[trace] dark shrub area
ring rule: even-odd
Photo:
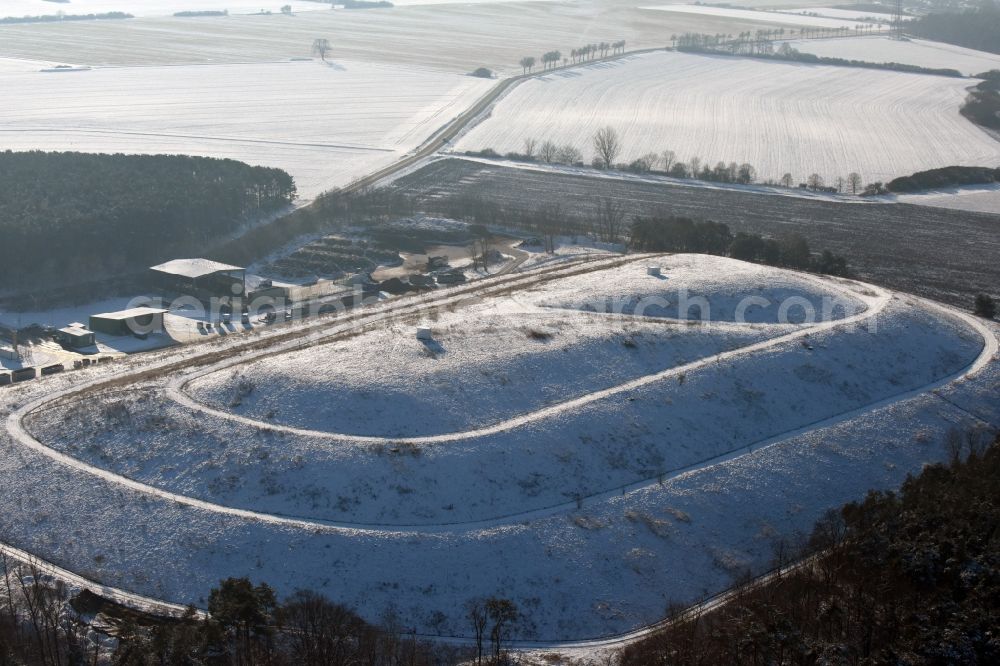
[[[137,270],[161,261],[185,255],[201,256],[210,244],[234,232],[251,219],[283,209],[294,199],[295,187],[290,175],[278,169],[250,166],[241,162],[188,156],[15,152],[0,152],[0,286],[22,288],[87,281],[114,274]]]
[[[985,0],[978,9],[963,12],[933,13],[907,24],[906,31],[921,37],[994,53],[1000,53],[1000,8],[990,0]]]
[[[894,179],[887,184],[888,190],[895,192],[909,192],[928,189],[976,184],[989,184],[1000,180],[1000,170],[988,167],[972,167],[952,166],[919,172],[906,176]]]
[[[800,554],[819,553],[804,565],[770,579],[765,585],[745,585],[723,606],[699,617],[686,615],[661,632],[623,650],[622,665],[653,664],[1000,664],[1000,444],[984,451],[980,435],[951,433],[946,443],[952,454],[952,464],[928,466],[919,477],[907,479],[899,493],[872,492],[861,502],[849,504],[817,524],[810,545]]]

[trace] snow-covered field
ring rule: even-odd
[[[926,192],[917,194],[887,195],[884,199],[905,203],[976,212],[991,213],[1000,216],[1000,185],[991,185],[973,186]]]
[[[66,2],[55,2],[51,0],[4,0],[0,7],[0,18],[62,14],[81,15],[114,12],[123,12],[138,17],[170,16],[177,12],[192,11],[227,11],[231,14],[251,14],[270,11],[277,14],[285,4],[291,6],[293,12],[330,10],[329,4],[304,0],[70,0]]]
[[[591,138],[597,129],[609,125],[620,133],[623,149],[618,161],[627,162],[651,151],[673,150],[682,162],[696,155],[705,164],[750,162],[760,178],[778,180],[787,171],[801,183],[814,171],[830,182],[857,170],[866,182],[888,179],[920,170],[951,165],[988,165],[1000,162],[1000,144],[959,114],[969,81],[944,77],[679,53],[653,53],[532,79],[518,86],[496,104],[490,117],[464,135],[455,148],[459,151],[491,148],[501,153],[522,150],[525,137],[574,144],[589,162],[594,155]]]
[[[125,12],[137,17],[150,17],[171,16],[177,12],[194,11],[226,11],[232,15],[268,12],[278,14],[283,6],[289,5],[293,13],[331,10],[331,4],[342,4],[307,0],[70,0],[66,2],[55,2],[51,0],[4,0],[0,7],[0,18],[45,15],[51,15],[60,12],[70,15],[77,14],[92,14],[110,12]],[[435,5],[459,3],[468,4],[507,2],[537,2],[549,0],[393,0],[393,6]]]
[[[930,68],[953,68],[965,75],[975,75],[994,69],[1000,69],[1000,55],[927,40],[909,39],[902,41],[876,35],[872,36],[823,39],[793,40],[787,42],[794,48],[802,52],[824,57],[834,57],[880,63],[893,62]]]
[[[0,57],[0,74],[37,72],[43,69],[52,68],[60,63]]]
[[[850,17],[840,18],[834,18],[826,15],[816,16],[803,15],[798,13],[786,13],[793,10],[771,11],[741,9],[703,5],[674,4],[669,5],[644,6],[640,9],[687,14],[693,14],[701,16],[727,18],[784,25],[803,26],[823,28],[854,28],[859,22]]]
[[[946,430],[1000,417],[992,395],[1000,378],[993,329],[917,300],[853,282],[796,275],[723,259],[683,255],[659,258],[666,280],[646,275],[647,258],[600,272],[535,283],[534,288],[404,320],[310,348],[256,360],[233,355],[222,367],[197,368],[188,392],[196,398],[229,398],[216,410],[175,400],[178,383],[165,378],[45,408],[25,420],[40,446],[0,433],[0,493],[7,509],[6,540],[93,579],[169,600],[203,603],[206,590],[223,576],[242,575],[270,582],[282,595],[300,586],[321,591],[374,619],[392,604],[419,633],[468,634],[461,604],[473,597],[500,593],[513,599],[525,614],[517,638],[564,641],[622,631],[658,620],[669,602],[688,602],[724,588],[743,570],[767,567],[777,541],[804,532],[827,509],[875,488],[894,487],[925,463],[945,459]],[[800,297],[806,304],[837,293],[864,307],[853,319],[822,325],[780,323],[763,307],[752,325],[728,322],[737,297]],[[580,303],[633,302],[637,296],[674,295],[679,288],[704,291],[715,321],[706,325],[672,321],[669,307],[647,318],[584,311]],[[454,428],[495,424],[477,432],[415,440],[395,437],[362,440],[334,433],[362,426],[380,402],[379,421],[417,432],[439,417]],[[0,413],[9,414],[52,388],[39,382],[0,392]],[[432,324],[437,342],[424,346],[411,336],[420,320]],[[269,416],[260,398],[274,391],[288,408]],[[425,405],[400,405],[393,390],[404,384]],[[298,432],[280,424],[294,419],[327,432]],[[176,361],[165,354],[128,362],[139,364]],[[53,388],[82,379],[69,375],[48,380]]]
[[[310,61],[224,65],[106,68],[69,72],[26,71],[7,67],[0,69],[0,89],[4,90],[6,102],[0,110],[0,149],[74,150],[84,152],[175,153],[231,158],[257,165],[283,168],[294,176],[301,196],[307,198],[383,167],[416,147],[479,98],[493,85],[492,81],[422,68],[339,61]]]
[[[171,17],[147,17],[124,21],[99,21],[0,26],[0,55],[101,65],[170,64],[185,62],[238,62],[276,60],[307,55],[315,37],[330,38],[334,57],[367,62],[388,62],[431,66],[462,74],[482,65],[504,74],[520,73],[519,59],[557,48],[565,53],[587,41],[626,40],[629,48],[653,48],[666,46],[671,34],[688,32],[735,33],[761,25],[739,19],[640,10],[619,0],[588,0],[584,2],[462,2],[424,6],[400,6],[386,11],[303,11],[291,17],[278,14],[266,16],[233,14],[225,18],[184,19]]]
[[[833,8],[821,7],[795,8],[788,8],[777,10],[783,13],[795,15],[814,15],[819,17],[823,17],[857,22],[874,19],[881,22],[889,22],[893,19],[888,5],[883,12],[876,12],[859,9]]]

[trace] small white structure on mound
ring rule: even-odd
[[[657,276],[657,277],[661,276],[661,267],[658,265],[649,265],[646,269],[647,275],[653,276]]]
[[[416,336],[417,340],[426,341],[433,340],[433,335],[431,329],[427,327],[418,327],[416,330]]]

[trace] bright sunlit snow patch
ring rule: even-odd
[[[709,17],[715,17],[737,19],[748,21],[772,23],[778,24],[827,28],[853,28],[859,21],[823,16],[808,16],[785,12],[791,10],[771,11],[741,9],[703,5],[693,5],[679,4],[675,5],[644,6],[639,9],[699,15]]]
[[[823,283],[788,271],[706,255],[679,255],[648,263],[660,269],[661,275],[653,279],[642,270],[591,273],[554,282],[532,300],[542,307],[696,321],[740,322],[769,324],[782,323],[799,324],[806,320],[815,321],[825,315],[827,319],[837,319],[863,312],[867,306],[857,296],[834,287],[832,282]]]

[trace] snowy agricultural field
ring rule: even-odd
[[[735,19],[746,21],[771,23],[783,25],[805,26],[823,28],[853,28],[858,24],[858,20],[849,20],[845,18],[834,18],[826,16],[809,16],[796,13],[785,13],[793,10],[772,11],[741,9],[703,5],[676,4],[669,5],[643,6],[639,9],[686,14],[692,14],[706,17]]]
[[[821,66],[661,51],[527,80],[497,102],[489,117],[458,140],[455,151],[493,149],[499,152],[522,151],[525,138],[575,145],[588,164],[593,157],[592,136],[601,127],[611,125],[621,136],[623,150],[618,161],[626,163],[647,153],[673,150],[681,162],[696,156],[711,167],[718,161],[748,163],[756,168],[758,180],[778,180],[786,171],[802,183],[810,173],[819,173],[829,184],[853,171],[861,174],[865,182],[884,181],[921,170],[952,165],[988,165],[1000,162],[1000,143],[958,114],[970,82],[960,79],[877,70]]]
[[[43,405],[35,401],[87,378],[73,373],[0,391],[0,497],[7,508],[4,540],[93,580],[175,602],[205,604],[206,591],[223,577],[248,575],[285,595],[297,588],[313,588],[375,620],[391,606],[420,634],[470,635],[462,605],[472,598],[500,593],[516,602],[524,617],[513,638],[555,642],[603,636],[657,622],[669,603],[688,603],[728,587],[738,574],[768,568],[778,542],[806,533],[823,512],[874,489],[893,488],[925,464],[947,459],[946,432],[997,419],[997,328],[924,301],[851,281],[796,275],[713,257],[660,257],[666,281],[645,273],[649,257],[588,274],[531,282],[532,291],[489,297],[426,317],[439,339],[412,367],[430,395],[436,373],[474,393],[466,402],[474,415],[486,399],[523,409],[525,391],[536,409],[488,431],[422,442],[391,437],[368,441],[330,433],[294,432],[273,419],[240,417],[238,404],[218,411],[191,401],[181,384],[238,380],[238,368],[256,364],[253,392],[282,389],[270,373],[297,354],[314,356],[313,382],[336,376],[338,367],[320,365],[333,347],[350,347],[371,366],[364,396],[352,371],[354,401],[380,400],[381,374],[396,382],[391,367],[405,352],[376,346],[382,325],[305,349],[239,350],[239,339],[218,341],[235,353],[217,365],[193,365],[188,375],[156,377],[148,371],[196,351],[190,348],[94,369],[94,378],[144,371],[142,382]],[[659,317],[615,316],[585,311],[577,305],[619,292],[625,301],[666,288],[672,280],[719,291],[721,302],[765,288],[796,289],[807,302],[838,292],[867,306],[855,317],[823,325],[726,322],[694,327]],[[481,373],[501,338],[541,366],[514,359],[523,376],[504,384]],[[600,390],[607,378],[588,371],[584,351],[606,356],[618,379],[681,362],[615,390]],[[504,333],[523,327],[530,312],[575,322],[546,339]],[[560,392],[562,379],[572,391],[592,389],[575,400],[544,403],[546,385]],[[420,426],[422,415],[398,410],[379,417]],[[316,405],[335,396],[332,387],[296,399]],[[395,321],[401,336],[420,321]],[[409,351],[420,355],[421,344],[408,334]],[[741,339],[751,346],[716,354]],[[583,365],[582,379],[573,385],[574,366]],[[629,347],[622,333],[636,330]]]
[[[483,95],[494,83],[488,80],[416,67],[312,60],[253,64],[104,68],[70,72],[0,71],[0,83],[7,100],[0,112],[0,149],[61,151],[186,154],[235,159],[256,165],[283,168],[295,178],[300,197],[309,198],[390,164],[412,150]]]
[[[122,12],[131,14],[136,17],[156,17],[171,16],[178,12],[197,11],[226,11],[231,15],[266,13],[280,14],[282,6],[289,5],[293,13],[320,11],[331,11],[333,3],[316,0],[122,0],[70,0],[66,2],[56,2],[52,0],[5,0],[0,7],[0,18],[11,17],[50,15],[60,12],[70,15],[77,14],[93,14],[111,12]],[[393,6],[433,5],[458,3],[469,4],[504,2],[540,2],[549,0],[394,0]]]
[[[887,5],[885,13],[868,11],[860,9],[831,8],[823,7],[795,8],[784,8],[775,11],[799,16],[806,15],[844,20],[855,22],[869,22],[873,19],[882,22],[888,23],[892,21],[891,9]]]
[[[11,73],[24,73],[37,72],[43,69],[52,68],[60,63],[0,57],[0,75]]]
[[[171,16],[175,13],[189,11],[227,11],[231,14],[252,14],[264,12],[280,13],[282,5],[290,5],[293,12],[330,10],[330,4],[305,0],[71,0],[64,2],[56,2],[52,0],[4,0],[0,7],[0,18],[9,17],[52,15],[59,13],[70,15],[81,15],[114,12],[123,12],[139,17]]]
[[[388,62],[435,67],[464,74],[482,65],[504,75],[520,74],[519,60],[526,55],[538,55],[556,47],[565,53],[586,41],[626,40],[628,48],[663,48],[671,34],[688,32],[733,34],[762,25],[744,20],[667,12],[643,11],[617,0],[589,0],[585,2],[463,2],[425,6],[398,6],[390,10],[362,11],[307,11],[293,15],[233,15],[223,18],[142,17],[134,20],[43,23],[0,26],[0,55],[98,65],[119,65],[269,61],[308,56],[315,37],[329,37],[334,57],[366,62]]]
[[[886,195],[884,199],[905,203],[957,210],[988,213],[1000,215],[1000,185],[994,184],[923,192],[914,194]]]
[[[901,41],[878,35],[840,38],[797,40],[787,41],[790,46],[802,52],[824,57],[831,57],[879,63],[898,63],[936,69],[945,68],[955,69],[965,75],[972,76],[1000,68],[1000,55],[933,41],[909,38]]]

